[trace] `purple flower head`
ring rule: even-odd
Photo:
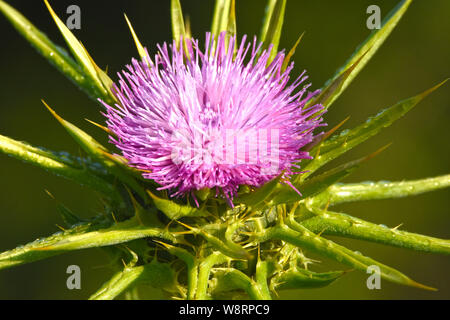
[[[309,154],[300,149],[312,141],[314,129],[323,125],[321,116],[324,108],[320,105],[306,106],[307,102],[319,91],[307,92],[309,85],[300,86],[307,78],[304,72],[289,85],[289,75],[293,68],[293,62],[283,71],[284,52],[278,52],[272,62],[268,63],[272,47],[264,51],[254,37],[253,43],[247,42],[245,35],[239,44],[234,36],[227,41],[225,33],[221,33],[216,40],[207,32],[205,50],[200,49],[197,40],[188,40],[177,49],[176,44],[159,46],[153,62],[148,56],[145,61],[134,60],[120,75],[119,85],[113,88],[119,103],[114,107],[105,104],[108,128],[116,135],[111,140],[121,151],[131,166],[143,171],[144,177],[155,181],[174,195],[181,195],[205,188],[214,188],[230,200],[235,195],[240,185],[259,186],[281,174],[286,177],[301,159],[310,158]]]

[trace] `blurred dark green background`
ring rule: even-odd
[[[415,0],[391,37],[326,115],[328,124],[332,127],[350,114],[346,128],[353,127],[380,109],[424,90],[450,76],[450,0]],[[65,118],[91,133],[101,141],[106,141],[103,133],[86,122],[84,117],[102,123],[99,105],[90,100],[37,54],[0,15],[1,48],[0,53],[0,133],[41,146],[80,154],[79,148],[44,108],[40,101],[42,97]],[[403,119],[332,165],[364,155],[390,142],[392,146],[358,171],[349,181],[413,179],[449,173],[449,140],[450,92],[448,84],[429,97]],[[383,17],[399,0],[309,1],[289,0],[281,46],[290,49],[302,31],[307,32],[295,56],[296,72],[307,69],[314,88],[320,87],[350,55],[356,47],[370,32],[366,27],[366,8],[372,4],[380,5]],[[92,216],[100,206],[94,194],[90,191],[6,156],[0,154],[0,252],[57,231],[55,224],[63,224],[55,209],[55,202],[43,190],[48,189],[56,198],[82,216]],[[102,68],[107,66],[113,76],[137,54],[123,16],[126,12],[142,42],[153,53],[156,44],[170,39],[169,1],[104,1],[59,0],[51,2],[58,15],[65,21],[67,7],[72,4],[80,5],[82,13],[82,29],[74,32]],[[439,288],[439,292],[428,292],[383,282],[381,290],[367,290],[365,273],[352,272],[327,288],[288,292],[280,297],[292,299],[450,299],[450,260],[448,256],[431,255],[357,241],[337,241],[398,269],[418,281]],[[71,299],[86,298],[110,276],[110,271],[103,267],[107,262],[106,257],[98,248],[69,254],[0,272],[0,299]],[[378,201],[342,206],[340,210],[364,219],[393,227],[403,223],[401,229],[449,239],[449,189],[407,199]],[[42,1],[7,0],[59,45],[64,43]],[[238,34],[259,35],[265,0],[237,0]],[[184,12],[191,17],[193,34],[203,40],[205,31],[209,29],[213,5],[213,0],[183,0]],[[82,289],[71,291],[66,288],[66,267],[73,263],[82,268]],[[317,270],[324,270],[329,264],[325,261],[317,266]]]

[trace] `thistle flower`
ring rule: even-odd
[[[206,36],[205,51],[200,50],[198,40],[188,40],[186,48],[176,44],[160,46],[153,63],[148,57],[142,61],[133,60],[120,77],[120,89],[116,85],[114,92],[120,102],[113,107],[105,103],[108,128],[116,135],[110,139],[123,153],[129,164],[143,171],[146,178],[154,180],[165,189],[177,190],[174,195],[182,194],[205,188],[221,189],[227,198],[232,198],[241,184],[258,187],[280,174],[287,175],[292,173],[291,167],[304,158],[311,158],[301,148],[312,141],[314,129],[322,125],[320,116],[323,108],[320,104],[304,107],[317,92],[307,92],[308,84],[297,90],[307,78],[304,71],[292,84],[288,85],[293,62],[286,70],[282,69],[285,56],[283,52],[277,53],[273,61],[269,60],[273,46],[263,51],[255,38],[252,45],[244,36],[239,45],[234,35],[227,44],[226,32],[222,32],[216,40],[209,32]]]
[[[278,48],[287,0],[269,0],[260,37],[261,43],[236,36],[235,0],[216,0],[211,33],[207,33],[204,49],[192,37],[183,19],[180,0],[171,0],[173,43],[160,45],[152,60],[128,21],[141,61],[134,59],[120,75],[117,84],[100,68],[45,0],[48,9],[65,39],[73,57],[52,42],[11,6],[0,0],[0,10],[21,34],[45,57],[92,98],[104,105],[107,127],[95,124],[106,131],[123,155],[114,154],[88,134],[62,118],[46,106],[89,157],[76,157],[43,149],[0,135],[0,151],[76,182],[97,192],[104,206],[97,216],[83,220],[61,204],[57,204],[67,230],[0,254],[0,270],[71,251],[104,246],[116,273],[90,299],[112,299],[123,293],[137,298],[137,288],[144,284],[160,289],[170,297],[188,299],[234,299],[242,294],[254,299],[270,299],[282,290],[324,287],[344,276],[346,271],[313,272],[309,253],[329,258],[365,274],[376,266],[378,276],[385,280],[422,289],[435,290],[413,280],[399,271],[327,238],[328,235],[364,240],[418,251],[450,255],[450,241],[387,227],[334,211],[333,207],[345,202],[405,197],[450,187],[450,174],[412,181],[357,183],[340,182],[379,151],[323,172],[318,171],[327,164],[391,125],[442,84],[390,106],[358,126],[334,134],[345,121],[323,134],[314,136],[314,130],[324,125],[321,117],[376,52],[407,10],[412,0],[402,0],[333,77],[319,90],[309,92],[305,72],[291,78],[293,64],[289,62],[298,43],[286,54]],[[190,198],[174,199],[169,197],[167,189],[172,197],[192,194],[198,207],[189,205]],[[167,251],[163,256],[155,253],[161,247]],[[229,200],[227,206],[219,194]]]

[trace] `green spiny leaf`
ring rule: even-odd
[[[344,214],[327,211],[315,210],[319,215],[301,222],[302,225],[312,232],[323,232],[323,234],[335,235],[345,237],[375,242],[413,250],[450,255],[450,240],[440,239],[399,230],[378,225],[356,218]]]
[[[212,24],[211,33],[216,37],[223,31],[228,31],[228,26],[232,25],[229,21],[230,16],[231,2],[233,0],[216,0],[215,5]]]
[[[68,208],[64,205],[60,203],[57,205],[57,209],[61,216],[66,226],[69,227],[73,226],[73,225],[86,222],[86,220],[82,219],[75,214]]]
[[[112,300],[127,290],[128,290],[141,280],[145,271],[145,266],[128,267],[127,265],[123,270],[118,272],[109,280],[95,293],[88,300]]]
[[[56,234],[47,238],[39,239],[26,245],[0,254],[0,270],[14,266],[41,260],[61,253],[88,248],[108,246],[126,242],[137,239],[149,237],[157,237],[171,241],[175,241],[174,237],[166,231],[158,228],[142,226],[134,217],[132,219],[109,226],[102,224],[85,224]]]
[[[236,19],[235,0],[216,0],[211,31],[212,34],[217,41],[218,35],[222,32],[226,31],[226,43],[228,46],[229,39],[237,34]],[[237,45],[235,45],[234,50],[235,54],[237,51]]]
[[[45,58],[61,72],[93,98],[95,99],[99,96],[96,91],[92,89],[91,85],[80,68],[65,50],[52,43],[48,38],[20,13],[3,1],[0,0],[0,10],[22,36]]]
[[[131,33],[136,46],[138,52],[142,61],[145,61],[150,68],[152,64],[152,62],[150,58],[144,48],[136,34],[133,27],[132,27],[131,23],[126,15],[127,14],[124,14],[126,21]]]
[[[290,269],[284,272],[277,273],[271,280],[272,287],[277,290],[294,289],[317,288],[323,287],[328,285],[344,275],[346,273],[343,271],[334,271],[322,273],[313,272],[311,271],[299,268],[294,269]]]
[[[232,37],[236,36],[237,32],[236,15],[235,4],[235,0],[231,0],[231,1],[228,20],[227,27],[227,44],[229,40]],[[234,49],[234,53],[238,52],[237,51],[237,44],[235,44]]]
[[[181,39],[185,40],[186,38],[186,34],[184,20],[181,5],[179,0],[171,0],[171,12],[172,30],[173,38],[178,46],[180,43]]]
[[[267,0],[267,4],[265,10],[265,14],[263,20],[263,24],[260,32],[259,39],[261,41],[263,41],[268,31],[268,29],[270,21],[272,15],[276,4],[278,0]]]
[[[384,42],[396,26],[413,0],[403,0],[390,12],[382,22],[380,29],[373,31],[370,35],[356,50],[350,58],[325,85],[324,87],[333,82],[360,59],[362,60],[358,64],[345,80],[342,85],[340,90],[334,94],[328,102],[328,107],[334,102],[369,61],[374,55]]]
[[[198,199],[202,201],[206,201],[210,196],[212,193],[212,189],[210,188],[203,188],[199,190],[195,190],[195,195]]]
[[[295,53],[296,49],[301,41],[304,35],[304,31],[299,37],[295,44],[294,45],[286,56],[283,63],[281,71],[284,72],[287,68],[289,65],[290,61],[292,57]]]
[[[353,251],[324,238],[318,236],[299,224],[295,224],[295,231],[284,225],[279,226],[266,230],[270,237],[279,239],[300,247],[304,248],[309,251],[325,256],[364,272],[366,272],[368,267],[375,265],[379,267],[381,272],[380,276],[384,279],[396,283],[419,288],[429,290],[435,290],[435,289],[421,284],[414,281],[400,272],[394,269],[361,254]],[[294,224],[291,221],[291,226]]]
[[[112,90],[114,83],[112,79],[108,76],[106,71],[104,71],[100,68],[97,65],[88,53],[86,50],[86,53],[91,61],[92,65],[93,65],[95,70],[97,73],[98,78],[107,92],[107,96],[103,96],[103,100],[112,105],[113,105],[118,102],[118,101],[114,94]]]
[[[158,289],[163,289],[166,291],[175,291],[176,281],[176,274],[169,264],[165,263],[161,263],[154,259],[149,263],[141,266],[136,266],[138,256],[133,253],[135,257],[131,262],[124,266],[123,270],[118,272],[109,280],[94,294],[90,298],[90,300],[112,300],[124,292],[131,289],[138,284],[146,284]],[[132,253],[131,249],[128,250]]]
[[[277,191],[275,196],[271,199],[273,204],[277,204],[293,202],[311,197],[323,191],[332,185],[344,179],[352,173],[364,163],[374,157],[389,146],[385,146],[367,156],[339,166],[324,173],[307,180],[303,183],[298,185],[293,185],[303,194],[301,196],[289,186],[282,186]]]
[[[269,197],[278,185],[281,179],[281,176],[279,176],[266,183],[261,187],[256,189],[256,190],[246,194],[244,194],[234,199],[233,202],[237,204],[244,204],[248,206],[255,207],[269,198]]]
[[[161,245],[171,254],[176,256],[186,263],[189,266],[193,266],[197,263],[196,260],[195,256],[193,256],[190,252],[183,248],[175,246],[156,240],[153,241]]]
[[[235,1],[236,0],[231,0],[229,16],[227,26],[227,30],[229,34],[229,36],[235,36],[236,34],[236,11],[235,6],[236,8]]]
[[[60,117],[60,116],[43,101],[42,101],[47,108],[58,121],[83,149],[86,152],[105,166],[110,172],[132,188],[145,200],[149,198],[143,188],[138,184],[134,178],[135,174],[134,170],[123,163],[120,160],[109,154],[108,150],[89,135],[69,122]]]
[[[147,190],[147,192],[151,198],[155,207],[161,211],[169,218],[175,220],[184,217],[202,217],[210,215],[207,211],[193,207],[192,206],[179,204],[173,201],[159,197],[152,193],[151,191]]]
[[[270,0],[263,25],[263,29],[261,33],[261,37],[260,39],[263,43],[262,49],[264,50],[269,48],[272,43],[273,46],[268,63],[272,61],[278,52],[278,47],[281,35],[282,28],[283,24],[286,5],[286,0]]]
[[[345,81],[349,78],[356,69],[358,65],[364,57],[365,53],[358,59],[355,63],[345,70],[336,78],[323,88],[318,96],[314,98],[307,103],[306,108],[313,105],[320,104],[324,106],[324,109],[328,109],[328,108],[335,99],[344,89],[344,85]]]
[[[190,17],[191,16],[187,15],[185,17],[185,31],[186,39],[191,39],[192,37],[191,22]]]
[[[0,152],[2,152],[13,157],[39,167],[57,175],[79,183],[101,193],[111,199],[118,201],[122,198],[121,197],[113,186],[106,181],[83,168],[75,167],[68,164],[66,160],[61,160],[54,154],[39,149],[22,142],[16,141],[10,138],[0,135]]]
[[[216,283],[214,284],[213,289],[214,294],[222,292],[230,291],[234,291],[238,289],[243,289],[247,291],[253,285],[253,281],[245,274],[238,270],[233,268],[213,268],[214,276],[215,280],[216,278]]]
[[[214,268],[214,275],[217,282],[213,289],[213,295],[217,295],[219,293],[228,291],[232,291],[238,289],[244,290],[249,295],[251,299],[258,300],[267,300],[271,298],[270,295],[266,296],[255,281],[242,272],[236,269],[232,268]]]
[[[225,255],[231,258],[240,259],[249,259],[253,256],[240,245],[234,242],[230,239],[232,234],[240,225],[239,223],[235,223],[231,225],[225,233],[225,241],[222,241],[223,237],[217,236],[208,232],[206,227],[204,228],[198,228],[189,226],[184,223],[177,221],[177,222],[185,227],[190,230],[192,234],[200,235],[213,247]]]
[[[81,67],[87,77],[90,79],[92,87],[96,92],[96,97],[102,97],[108,101],[112,98],[108,92],[110,88],[107,88],[102,80],[99,76],[99,69],[93,62],[91,58],[85,49],[82,45],[76,38],[73,34],[59,18],[53,10],[47,0],[44,1],[47,7],[56,24],[64,38],[71,51]]]
[[[313,147],[323,142],[329,138],[335,132],[347,122],[350,118],[350,115],[343,120],[332,128],[321,135],[315,137],[312,142],[304,147],[304,150],[307,151],[311,150]],[[100,125],[94,123],[95,125],[100,126]],[[106,130],[108,129],[103,129]]]
[[[46,102],[42,100],[42,102],[50,112],[57,120],[85,151],[92,156],[98,158],[102,157],[103,153],[108,152],[108,150],[99,143],[93,138],[89,135],[69,122],[60,117],[52,108],[50,108]]]
[[[172,291],[176,284],[176,273],[172,268],[169,263],[162,263],[156,260],[157,259],[153,259],[149,264],[145,265],[145,269],[143,275],[143,279],[147,282],[153,287],[158,289],[162,289],[166,291]]]
[[[316,155],[313,160],[302,162],[307,164],[301,169],[307,172],[297,176],[294,180],[297,183],[304,180],[322,166],[373,136],[380,132],[382,129],[387,127],[400,118],[427,96],[446,82],[446,80],[422,93],[408,99],[401,101],[371,117],[364,123],[351,130],[342,131],[339,135],[335,135],[329,139],[322,142],[313,148],[310,153]]]

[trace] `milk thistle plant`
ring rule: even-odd
[[[291,59],[301,38],[289,52],[278,48],[287,0],[268,0],[260,36],[236,36],[235,0],[216,0],[211,29],[195,38],[184,20],[179,0],[170,0],[173,39],[155,48],[144,48],[126,16],[139,55],[114,78],[102,70],[45,0],[45,4],[70,49],[70,54],[54,44],[28,20],[5,2],[0,0],[0,11],[37,51],[102,107],[105,124],[92,123],[108,134],[111,146],[105,146],[60,116],[43,100],[49,111],[85,152],[86,157],[77,157],[41,148],[0,135],[0,151],[92,189],[102,199],[103,211],[89,220],[79,218],[67,207],[58,205],[66,226],[60,232],[0,254],[0,270],[77,250],[98,247],[108,253],[114,274],[90,299],[114,299],[123,293],[131,296],[140,285],[149,285],[166,293],[168,298],[185,299],[272,299],[282,290],[325,287],[352,270],[365,272],[372,267],[384,280],[421,289],[435,290],[413,280],[399,271],[328,239],[327,235],[359,239],[420,251],[441,254],[450,254],[450,241],[390,228],[334,211],[333,207],[340,203],[411,196],[450,186],[450,175],[407,181],[344,184],[340,182],[383,149],[325,172],[322,167],[392,124],[443,83],[385,109],[357,127],[339,132],[344,122],[333,128],[327,128],[324,119],[327,110],[368,62],[396,26],[412,1],[402,0],[333,77],[319,90],[312,89],[305,72],[295,76]],[[326,257],[344,265],[343,270],[318,273],[310,270],[315,261],[310,254]]]

